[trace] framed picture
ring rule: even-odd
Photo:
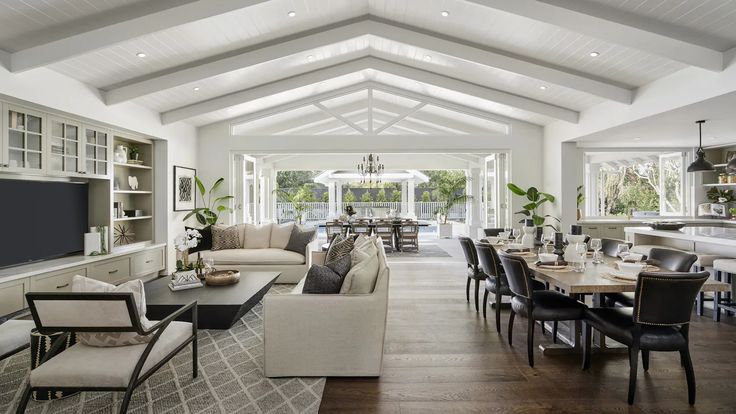
[[[196,169],[179,166],[174,166],[174,181],[173,185],[174,197],[174,211],[190,211],[194,209],[196,205],[196,185],[195,183]]]

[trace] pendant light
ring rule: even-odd
[[[705,159],[705,153],[702,146],[702,124],[706,122],[705,120],[700,120],[695,122],[699,125],[699,146],[696,152],[697,157],[695,161],[689,165],[686,172],[696,172],[711,171],[715,171],[715,168],[712,163],[711,163]]]

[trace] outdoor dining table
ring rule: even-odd
[[[541,268],[536,266],[537,257],[525,257],[529,263],[530,269],[537,280],[548,283],[550,287],[558,288],[568,295],[583,300],[585,295],[592,295],[592,306],[600,306],[602,293],[635,292],[636,282],[632,281],[617,280],[608,276],[615,270],[614,265],[619,259],[604,257],[603,263],[594,264],[591,258],[587,258],[584,272],[575,272],[569,268],[561,270]],[[565,344],[540,345],[540,349],[547,355],[571,352],[582,352],[582,343],[581,339],[582,325],[580,321],[571,321],[568,327],[568,334],[567,338],[562,333],[558,336]],[[727,283],[710,280],[703,285],[702,292],[724,292],[730,290],[730,285]],[[597,341],[598,351],[608,351],[612,349],[606,342],[604,336],[599,336]],[[619,347],[617,353],[626,349]]]
[[[393,229],[393,242],[394,246],[397,251],[401,251],[399,240],[399,229],[401,225],[406,223],[399,220],[395,220],[390,223]],[[362,223],[367,226],[375,229],[376,223],[372,220],[385,220],[380,218],[366,218],[362,220],[368,220],[368,223]],[[427,227],[431,225],[431,223],[426,221],[416,221],[417,225],[420,227]],[[353,223],[346,222],[342,222],[343,228],[347,229],[351,228]],[[321,228],[326,227],[326,223],[321,223],[317,226]]]

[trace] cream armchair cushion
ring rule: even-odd
[[[143,281],[139,279],[127,282],[117,286],[86,277],[75,275],[72,281],[72,292],[79,293],[87,292],[112,293],[124,293],[128,292],[133,293],[134,300],[142,326],[146,329],[153,325],[146,317],[146,307],[144,287]],[[85,345],[96,347],[116,347],[130,345],[142,344],[150,342],[152,335],[140,335],[135,332],[79,332],[77,335],[78,340]],[[109,316],[111,320],[130,320],[126,309],[121,307],[108,307],[115,310],[123,314],[117,315],[101,315],[104,316]]]
[[[257,225],[253,224],[245,224],[245,239],[243,244],[243,248],[248,249],[264,249],[270,247],[271,231],[272,224]]]

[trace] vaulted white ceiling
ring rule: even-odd
[[[636,89],[689,66],[709,71],[723,71],[725,54],[736,46],[736,2],[709,0],[191,0],[3,0],[0,4],[0,53],[13,73],[44,66],[99,89],[108,106],[130,100],[161,113],[163,123],[183,121],[199,126],[230,119],[253,121],[249,131],[268,133],[362,133],[354,126],[376,131],[408,110],[390,99],[371,105],[367,99],[350,99],[380,88],[388,95],[425,103],[425,107],[384,129],[383,133],[461,133],[489,133],[495,129],[467,111],[545,125],[555,121],[578,123],[579,113],[606,100],[629,106],[636,98]],[[330,95],[340,96],[348,124],[314,104],[337,98]],[[267,120],[279,113],[296,123],[280,130]],[[466,111],[448,110],[447,105],[461,105]]]

